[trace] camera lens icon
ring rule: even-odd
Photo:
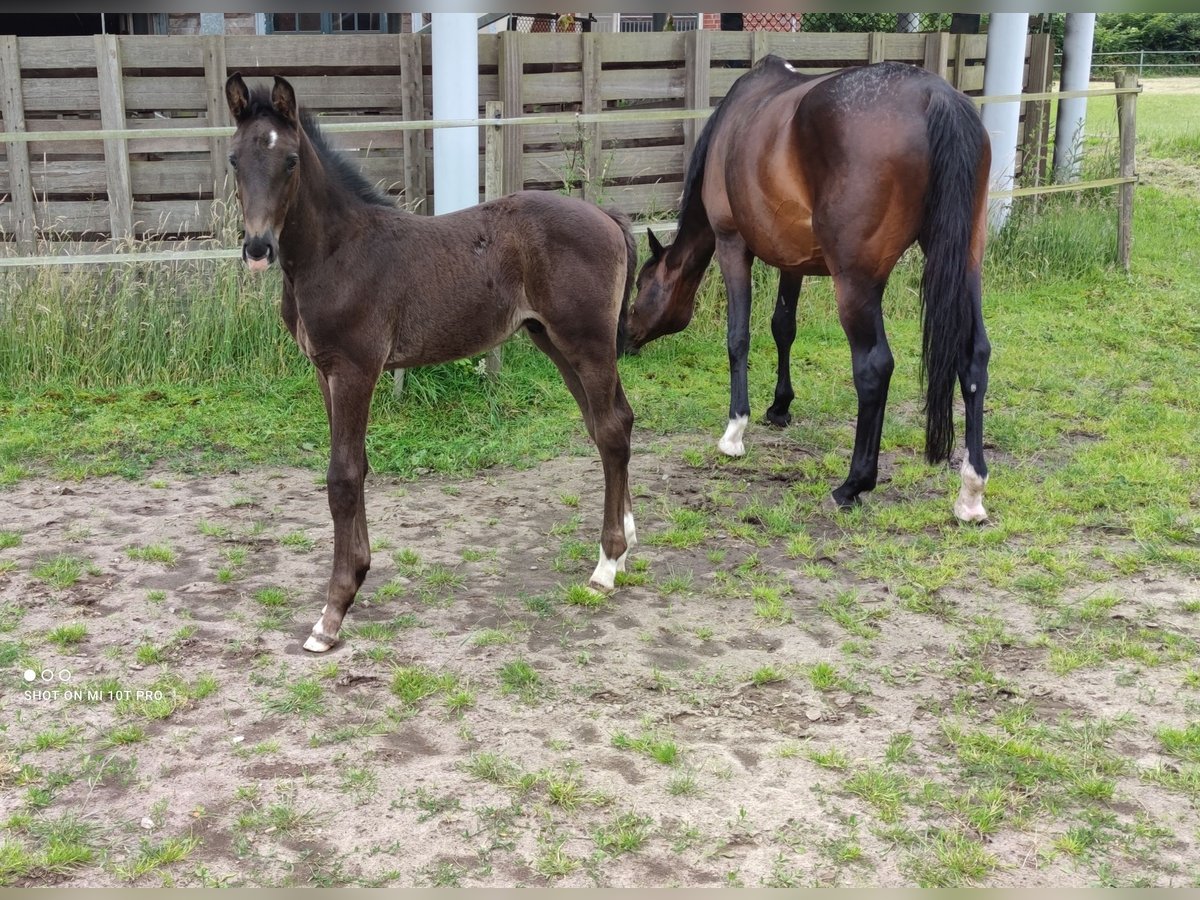
[[[31,683],[37,679],[38,675],[34,670],[30,669],[26,669],[23,674],[24,680]]]
[[[72,675],[71,670],[63,669],[56,671],[52,669],[44,669],[39,672],[32,669],[26,669],[23,674],[23,678],[27,683],[31,683],[40,679],[44,683],[50,683],[57,680],[63,683],[67,683],[71,681]]]

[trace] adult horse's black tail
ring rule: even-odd
[[[617,356],[624,355],[627,345],[628,310],[638,262],[636,243],[632,233],[630,219],[620,212],[606,209],[604,211],[621,229],[625,240],[627,265],[626,278],[618,320],[616,341]]]
[[[927,132],[930,146],[931,168],[921,240],[926,258],[922,281],[923,332],[921,373],[926,383],[926,457],[931,463],[947,459],[954,445],[954,389],[960,361],[969,356],[973,338],[972,300],[968,282],[971,243],[978,210],[979,173],[987,138],[978,113],[968,97],[944,85],[933,88],[928,107]]]

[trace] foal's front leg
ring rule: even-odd
[[[716,253],[727,291],[727,341],[729,360],[731,397],[727,429],[718,443],[718,449],[727,456],[736,457],[744,455],[743,435],[749,420],[748,378],[749,326],[751,298],[751,266],[753,258],[743,240],[736,236],[723,236],[718,238]]]
[[[335,645],[342,622],[370,567],[370,551],[365,512],[364,483],[366,472],[365,438],[370,401],[378,375],[370,376],[356,369],[331,371],[326,377],[322,392],[327,398],[331,435],[331,453],[327,476],[327,494],[334,527],[334,557],[326,604],[303,648],[314,652],[325,652]]]

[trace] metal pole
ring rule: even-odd
[[[432,13],[432,98],[434,119],[475,119],[479,117],[478,86],[478,16],[474,13]],[[475,205],[479,202],[479,137],[477,127],[434,130],[434,212],[440,214]]]
[[[1058,101],[1053,164],[1055,182],[1075,182],[1080,177],[1083,136],[1087,110],[1087,98],[1071,98]],[[1090,77],[1096,13],[1068,13],[1066,17],[1063,46],[1063,58],[1060,89],[1065,92],[1088,89]]]
[[[985,63],[984,96],[1006,96],[1020,94],[1023,86],[1026,38],[1028,29],[1028,13],[993,13],[990,18]],[[983,106],[982,118],[991,140],[992,157],[990,175],[990,189],[996,191],[1008,191],[1013,187],[1020,106],[1020,102],[992,102]],[[1011,211],[1012,197],[1006,197],[989,202],[989,225],[997,230],[1005,224]]]

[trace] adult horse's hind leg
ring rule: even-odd
[[[777,350],[777,379],[774,401],[765,414],[764,419],[767,424],[782,427],[788,426],[792,420],[789,409],[794,397],[790,376],[790,351],[796,335],[796,308],[802,284],[802,276],[781,272],[777,299],[771,321],[771,329]]]
[[[877,482],[879,446],[890,380],[894,367],[894,361],[885,334],[881,302],[885,284],[858,273],[844,272],[834,278],[840,320],[850,344],[854,381],[858,399],[858,412],[855,440],[849,474],[846,481],[831,494],[838,506],[844,508],[857,504],[860,492],[872,490]]]
[[[615,458],[619,461],[623,455],[624,463],[619,463],[617,476],[623,482],[619,512],[610,521],[609,498],[614,485],[609,463],[597,426],[593,403],[598,402],[604,408],[604,403],[593,398],[607,394],[605,390],[589,391],[584,385],[575,367],[540,327],[527,329],[532,340],[555,364],[579,406],[589,435],[600,451],[605,474],[605,504],[601,546],[601,557],[591,581],[606,589],[614,587],[615,572],[625,570],[626,554],[637,543],[631,496],[629,491],[627,469],[633,414],[616,373],[615,362],[611,363],[615,386],[611,394],[612,409],[624,431],[624,451],[618,435],[615,446]],[[620,521],[625,545],[618,553],[616,544],[606,545],[605,539],[612,521]],[[605,577],[608,567],[606,559],[616,561],[611,580]],[[607,364],[599,360],[595,365],[602,370]]]
[[[749,420],[748,377],[747,373],[750,338],[749,329],[751,298],[751,267],[753,259],[744,241],[736,235],[718,237],[716,253],[727,291],[727,342],[730,372],[730,405],[727,429],[718,443],[718,449],[727,456],[737,457],[745,454],[743,435]]]
[[[364,483],[366,472],[365,438],[371,397],[377,376],[368,376],[358,369],[346,367],[329,373],[323,386],[323,393],[327,393],[331,435],[331,453],[327,476],[327,493],[334,529],[334,558],[325,607],[303,647],[310,652],[325,652],[334,646],[343,620],[370,567],[370,551],[365,512]]]
[[[983,451],[983,415],[984,399],[988,381],[988,365],[991,349],[983,322],[981,304],[981,274],[977,271],[968,275],[968,286],[973,324],[973,341],[969,357],[960,361],[958,372],[965,408],[965,432],[966,452],[962,462],[960,492],[954,506],[954,513],[959,520],[966,522],[984,521],[988,517],[982,501],[988,473]]]

